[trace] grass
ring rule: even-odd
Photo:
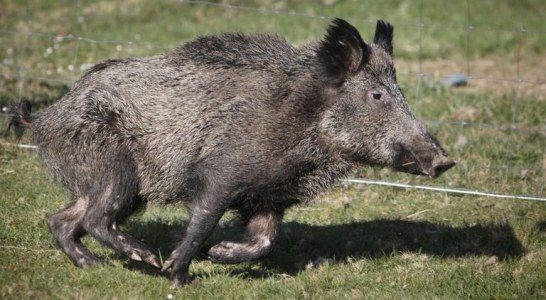
[[[60,189],[53,184],[32,152],[2,148],[3,184],[7,188],[1,197],[0,266],[1,297],[5,299],[38,298],[73,298],[90,299],[101,298],[142,299],[164,297],[171,293],[177,298],[322,298],[362,298],[406,298],[510,298],[515,295],[524,298],[539,298],[544,296],[546,243],[544,228],[545,213],[543,203],[452,196],[420,191],[373,187],[339,188],[323,196],[310,206],[294,208],[288,211],[280,239],[273,253],[259,262],[236,265],[216,265],[206,261],[195,261],[191,269],[195,277],[194,284],[176,291],[170,290],[167,275],[118,255],[90,239],[85,240],[86,245],[113,265],[82,270],[74,267],[65,256],[56,251],[46,225],[47,216],[64,205],[67,200]],[[184,224],[186,212],[179,206],[162,207],[152,205],[142,214],[131,219],[123,228],[143,240],[166,256]],[[211,242],[237,236],[239,221],[230,213],[211,237]]]
[[[458,162],[458,166],[436,181],[383,170],[361,169],[354,176],[417,184],[468,188],[510,194],[546,195],[546,138],[544,82],[546,27],[542,17],[546,9],[540,0],[468,2],[408,1],[324,1],[311,5],[309,1],[229,1],[216,1],[212,4],[162,1],[152,4],[142,1],[0,1],[0,106],[21,98],[31,99],[36,110],[47,107],[63,95],[88,66],[107,58],[160,53],[198,35],[226,31],[274,31],[297,43],[322,37],[329,18],[338,15],[354,23],[368,41],[372,38],[375,18],[390,20],[396,27],[395,48],[400,82],[414,111],[423,119]],[[289,209],[279,241],[271,255],[257,262],[234,265],[217,265],[200,259],[192,264],[193,284],[173,292],[166,274],[123,257],[87,237],[83,242],[111,265],[86,269],[75,268],[55,247],[46,223],[48,217],[69,202],[61,188],[52,181],[34,152],[12,147],[13,137],[0,138],[0,299],[138,299],[165,298],[171,293],[175,299],[230,298],[308,298],[503,299],[512,298],[537,299],[546,298],[546,208],[544,202],[506,200],[385,187],[356,185],[336,187],[308,206]],[[144,241],[165,257],[173,247],[188,217],[182,206],[149,206],[147,210],[129,220],[122,228]],[[238,237],[240,221],[230,212],[212,235],[208,243]],[[458,72],[473,75],[469,87],[458,89],[445,88],[439,83],[449,74]],[[0,116],[0,130],[4,130],[8,120]]]

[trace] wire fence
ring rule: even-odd
[[[453,184],[466,185],[460,189],[475,188],[474,179],[481,176],[497,176],[500,183],[490,188],[504,191],[503,184],[515,177],[522,182],[510,185],[509,191],[520,188],[522,193],[545,195],[545,187],[538,182],[546,180],[546,114],[546,82],[546,57],[540,49],[532,61],[526,58],[529,40],[546,39],[546,30],[529,26],[524,22],[481,22],[473,2],[468,0],[462,5],[461,22],[450,23],[425,18],[428,1],[409,2],[419,8],[418,19],[388,20],[394,23],[396,30],[395,43],[400,35],[407,34],[415,37],[401,46],[408,57],[400,59],[398,75],[405,88],[409,90],[408,96],[413,110],[437,133],[449,128],[449,134],[443,136],[451,144],[459,163],[460,175],[448,175],[439,183],[451,189]],[[82,35],[47,29],[39,30],[30,26],[15,26],[0,29],[2,41],[17,41],[18,46],[11,47],[6,42],[2,47],[1,76],[5,86],[0,88],[3,95],[2,104],[6,104],[8,99],[16,100],[37,95],[28,92],[31,86],[44,84],[69,86],[93,65],[107,58],[160,53],[172,48],[171,42],[149,41],[133,28],[125,28],[127,34],[123,37],[112,35]],[[273,24],[289,19],[301,24],[314,24],[308,32],[299,35],[295,39],[320,38],[324,34],[315,28],[323,28],[333,17],[342,17],[371,29],[379,17],[342,16],[333,13],[324,15],[320,10],[308,11],[304,8],[297,10],[284,7],[275,1],[265,1],[263,5],[241,1],[180,1],[165,1],[175,3],[180,8],[179,31],[170,31],[186,40],[202,33],[198,29],[183,27],[187,12],[191,11],[191,18],[207,18],[199,15],[205,9],[221,10],[224,19],[217,21],[216,32],[240,30],[240,26],[233,29],[229,20],[242,16],[271,19]],[[445,96],[445,81],[453,78],[453,73],[462,74],[469,86],[446,94],[457,100],[448,108],[453,111],[450,118],[436,118],[439,113],[431,112],[429,99],[439,88]],[[496,53],[492,62],[478,58],[473,53],[473,44],[485,35],[509,36],[512,42],[503,54]],[[437,34],[454,34],[460,52],[447,58],[429,57],[431,52],[445,50],[447,45],[431,46]],[[483,119],[479,110],[487,110],[487,106],[476,109],[483,98],[475,94],[489,95],[491,102],[505,101],[503,115],[497,119],[492,111],[489,117]],[[407,183],[407,177],[380,173],[379,177],[394,186],[414,187],[419,185]],[[85,21],[83,3],[77,1],[82,10],[75,9],[73,17],[83,28]],[[320,5],[328,5],[337,1],[322,1]],[[496,141],[486,146],[487,137]],[[529,112],[532,120],[524,120]],[[536,184],[528,184],[530,177]],[[492,154],[495,159],[487,159]]]

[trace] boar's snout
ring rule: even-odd
[[[453,160],[448,157],[444,155],[441,154],[434,157],[432,165],[429,171],[428,170],[429,175],[433,178],[437,178],[456,164]]]
[[[424,143],[420,145],[416,145],[410,146],[399,143],[394,144],[394,149],[397,154],[394,163],[394,170],[419,175],[425,175],[436,178],[455,165],[455,162],[447,156],[442,148],[434,143]]]

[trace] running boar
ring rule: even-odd
[[[88,233],[102,243],[134,259],[171,272],[172,281],[176,286],[190,282],[188,270],[191,260],[227,209],[237,210],[244,221],[245,233],[240,241],[223,241],[206,250],[209,260],[220,263],[235,263],[257,259],[270,252],[278,235],[284,210],[291,206],[308,201],[356,167],[364,165],[389,167],[399,171],[426,175],[435,178],[454,165],[438,142],[410,111],[397,81],[393,58],[393,26],[378,20],[373,43],[365,42],[356,29],[344,20],[334,19],[322,40],[295,47],[278,36],[264,35],[223,34],[198,38],[166,54],[151,57],[108,60],[93,67],[54,105],[34,116],[18,116],[23,125],[32,127],[33,135],[46,166],[69,192],[73,202],[49,219],[49,227],[59,247],[78,266],[94,265],[99,261],[79,240]],[[147,245],[119,230],[118,225],[146,202],[166,202],[185,201],[190,213],[190,219],[182,239],[163,263]]]

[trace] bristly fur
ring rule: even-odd
[[[359,164],[397,167],[398,162],[405,171],[418,172],[415,166],[423,166],[431,176],[438,175],[450,167],[438,144],[409,110],[395,77],[391,57],[382,47],[392,50],[392,26],[379,22],[375,40],[382,46],[365,43],[355,28],[341,19],[335,19],[322,42],[313,42],[295,48],[280,37],[260,34],[224,34],[199,38],[165,54],[151,57],[109,60],[90,69],[62,99],[30,119],[30,109],[23,102],[19,108],[20,121],[31,120],[34,139],[46,166],[70,193],[74,202],[50,217],[48,225],[59,247],[79,266],[95,265],[99,260],[81,243],[81,236],[88,234],[105,245],[131,258],[164,269],[172,269],[171,277],[175,285],[190,282],[188,265],[227,209],[237,210],[245,223],[245,233],[242,240],[221,242],[208,250],[208,258],[215,262],[233,263],[257,259],[269,253],[277,239],[284,210],[293,205],[307,202]],[[142,206],[152,202],[187,201],[190,216],[183,239],[162,263],[151,248],[119,229],[118,225]]]
[[[348,74],[353,74],[359,70],[363,63],[368,61],[371,51],[369,47],[362,39],[357,29],[342,19],[335,18],[328,29],[326,37],[322,42],[317,54],[320,61],[328,74],[333,78],[337,80],[344,80]]]
[[[384,49],[388,53],[392,56],[393,54],[393,32],[394,28],[391,24],[382,20],[378,20],[377,23],[376,30],[374,38],[374,43],[378,45]]]

